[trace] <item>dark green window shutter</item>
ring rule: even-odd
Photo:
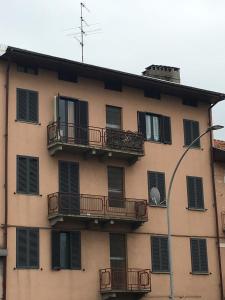
[[[204,239],[200,239],[192,238],[194,239],[190,239],[191,251],[192,270],[193,273],[208,273],[208,266],[207,249],[206,240]]]
[[[142,112],[138,112],[138,128],[139,134],[140,132],[143,136],[145,140],[146,138],[146,113]]]
[[[38,123],[38,94],[36,91],[32,91],[23,89],[17,89],[17,120],[22,121]]]
[[[26,157],[18,156],[17,157],[17,192],[26,193],[27,193],[28,189],[28,175],[27,171],[28,167],[28,161]]]
[[[60,270],[60,232],[54,230],[51,232],[52,248],[52,269],[58,270],[59,268]]]
[[[152,261],[152,271],[155,272],[168,272],[169,270],[168,250],[168,239],[169,238],[165,237],[153,236],[155,237],[151,237],[151,241]]]
[[[39,182],[39,176],[38,159],[36,158],[30,158],[28,159],[29,165],[29,172],[28,176],[29,180],[29,193],[33,194],[37,194],[39,191],[39,186],[38,188]]]
[[[38,268],[39,266],[39,230],[37,229],[31,229],[28,231],[29,235],[29,266],[33,268]]]
[[[17,263],[16,262],[17,268],[39,268],[39,230],[35,228],[17,228],[16,232],[17,238],[17,251],[16,255]]]
[[[166,204],[165,185],[165,173],[159,172],[150,171],[149,173],[148,171],[148,184],[149,198],[149,202],[154,205],[164,205]],[[155,203],[155,199],[151,199],[151,195],[150,195],[152,187],[158,188],[160,195],[160,203]]]
[[[28,91],[28,121],[33,122],[38,122],[38,93],[33,91]]]
[[[166,144],[170,144],[172,143],[171,134],[171,122],[170,117],[165,116],[161,116],[160,120],[161,124],[161,141]]]
[[[198,209],[204,209],[204,204],[203,187],[202,178],[199,177],[187,176],[187,184],[188,202],[188,206],[189,208]]]
[[[80,232],[70,232],[70,259],[71,269],[81,269],[81,241]]]
[[[199,123],[197,121],[187,120],[183,120],[184,132],[184,144],[187,146],[189,146],[193,140],[197,138],[198,137],[200,133],[199,132]],[[195,147],[200,147],[200,140],[199,140],[192,146]]]
[[[77,101],[76,104],[76,113],[80,114],[79,115],[77,119],[78,120],[79,120],[78,128],[76,134],[77,142],[83,144],[87,144],[88,142],[89,137],[88,126],[88,102],[84,101]]]

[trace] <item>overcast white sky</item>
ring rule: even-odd
[[[100,23],[89,30],[101,27],[102,33],[85,38],[85,62],[97,65],[130,72],[140,74],[146,66],[153,64],[162,64],[180,67],[182,83],[189,85],[216,91],[225,92],[225,0],[86,0],[85,3],[91,12],[85,12],[85,19],[89,24]],[[81,56],[79,44],[76,40],[68,36],[66,29],[79,26],[80,20],[80,0],[0,0],[0,43],[35,51],[80,61]],[[219,123],[225,125],[225,101],[214,108],[214,123]],[[225,139],[225,129],[216,134],[217,138]]]

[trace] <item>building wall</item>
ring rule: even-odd
[[[223,231],[225,224],[222,223],[222,212],[225,212],[225,164],[221,162],[216,162],[214,163],[215,177],[216,191],[217,201],[218,219],[219,225],[220,245],[221,257],[222,271],[224,287],[224,295],[225,293],[225,231]]]
[[[48,218],[47,195],[58,190],[58,160],[68,160],[79,162],[80,168],[80,192],[87,194],[107,195],[107,165],[123,166],[125,170],[125,196],[131,198],[148,199],[147,171],[161,171],[166,173],[166,187],[168,188],[169,179],[177,160],[184,150],[183,119],[197,120],[200,124],[200,132],[204,131],[208,126],[207,105],[200,103],[198,108],[190,107],[182,105],[181,99],[167,95],[163,95],[161,100],[146,98],[142,95],[144,91],[124,86],[122,93],[104,89],[103,82],[82,78],[76,83],[58,81],[56,73],[41,69],[38,76],[31,75],[17,72],[14,65],[11,72],[10,86],[9,115],[9,213],[8,246],[8,254],[7,300],[63,299],[68,300],[76,299],[83,300],[89,299],[96,300],[100,299],[98,269],[110,267],[109,254],[109,236],[108,232],[82,230],[81,234],[82,252],[82,270],[76,271],[69,270],[51,271],[51,260],[50,225]],[[205,136],[201,142],[201,148],[191,150],[182,164],[174,182],[174,188],[171,196],[172,214],[173,248],[176,295],[184,296],[188,299],[202,299],[206,300],[219,299],[219,276],[216,247],[214,214],[210,164],[210,145],[209,136]],[[47,126],[53,119],[53,98],[58,94],[88,101],[89,105],[89,126],[106,127],[105,115],[106,105],[112,105],[122,107],[123,122],[123,129],[137,131],[137,111],[146,111],[162,114],[171,117],[172,132],[172,145],[149,142],[145,142],[145,156],[130,167],[126,163],[112,158],[102,163],[97,159],[84,160],[82,156],[73,154],[61,153],[54,156],[50,156],[47,149]],[[166,208],[148,207],[149,221],[135,231],[128,233],[128,267],[151,268],[151,257],[150,236],[156,234],[167,234]],[[40,270],[24,270],[16,269],[16,226],[29,226],[40,227]],[[16,194],[16,155],[26,155],[39,157],[40,178],[40,196]],[[39,91],[39,125],[16,122],[16,87]],[[207,244],[210,275],[191,275],[190,237],[206,237]],[[191,211],[187,209],[187,198],[186,179],[187,175],[203,177],[205,212]],[[152,274],[152,291],[142,299],[167,299],[169,286],[169,274]],[[0,76],[1,88],[3,85],[1,71]],[[113,225],[110,231],[114,231]]]

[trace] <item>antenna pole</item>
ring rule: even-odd
[[[81,32],[81,44],[80,42],[81,46],[82,58],[82,63],[84,60],[84,39],[83,34],[84,36],[83,25],[83,20],[84,22],[83,17],[83,8],[84,4],[82,2],[80,3],[81,7],[81,18],[80,16],[81,22],[81,28],[80,26]]]

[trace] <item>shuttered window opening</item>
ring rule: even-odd
[[[182,104],[185,105],[193,107],[198,107],[198,100],[195,99],[185,98],[183,99],[182,100]]]
[[[76,83],[78,80],[77,74],[71,71],[58,71],[58,79],[61,80],[65,81],[74,82]]]
[[[39,268],[39,229],[35,228],[17,228],[16,231],[16,264],[17,268]]]
[[[38,67],[34,66],[21,65],[17,65],[17,71],[20,72],[21,72],[33,75],[38,75]]]
[[[52,268],[56,270],[63,269],[81,269],[81,237],[80,232],[61,232],[52,230]]]
[[[161,97],[160,90],[159,90],[155,88],[150,88],[152,89],[145,89],[144,92],[144,96],[150,98],[158,99],[158,101]]]
[[[203,273],[207,274],[208,272],[208,267],[207,248],[206,239],[202,239],[192,238],[190,240],[191,253],[192,269],[192,273]]]
[[[184,142],[185,146],[189,146],[199,135],[199,122],[197,121],[187,120],[183,120],[184,134]],[[200,140],[197,140],[192,147],[200,148]]]
[[[157,236],[152,236],[151,238],[151,242],[152,262],[152,271],[155,272],[169,272],[169,267],[168,248],[168,239],[167,237]]]
[[[38,121],[38,93],[39,92],[22,89],[17,89],[17,120],[26,122],[37,123]]]
[[[204,209],[204,203],[203,186],[203,182],[201,177],[199,177],[187,176],[187,187],[188,203],[188,207],[192,209]]]
[[[39,159],[34,157],[22,156],[17,156],[17,191],[18,193],[31,194],[38,194],[39,192]]]
[[[148,171],[148,188],[149,198],[149,202],[151,205],[160,206],[166,206],[166,201],[165,182],[165,174],[161,172]]]
[[[143,134],[145,140],[149,141],[162,142],[160,143],[170,144],[172,143],[171,132],[171,122],[169,117],[155,114],[142,112],[138,112],[138,126],[139,132]]]
[[[106,108],[106,127],[108,128],[117,129],[121,129],[121,109],[120,107],[110,106],[107,105]]]
[[[110,79],[109,80],[105,80],[104,83],[104,87],[105,89],[109,89],[114,91],[118,91],[121,92],[122,90],[122,82],[120,80],[116,80]]]
[[[124,169],[119,167],[110,167],[112,166],[108,167],[108,192],[109,202],[109,206],[114,207],[123,207],[124,203]]]

